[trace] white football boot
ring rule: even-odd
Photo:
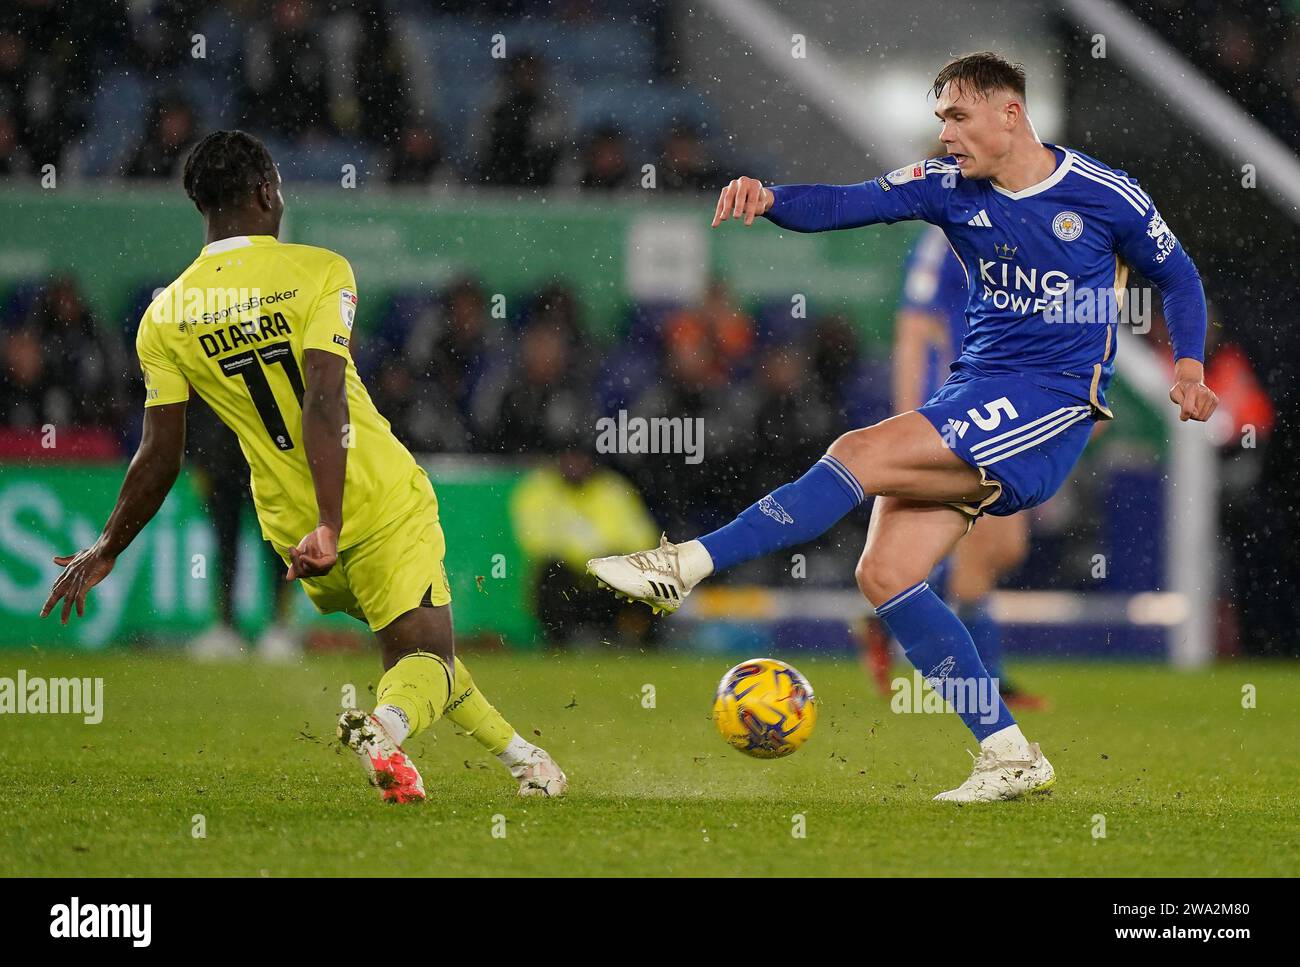
[[[678,609],[693,587],[684,581],[681,574],[679,547],[662,536],[659,548],[630,554],[592,559],[587,562],[587,569],[600,583],[630,600],[645,603],[656,613],[673,613]]]
[[[206,662],[241,661],[246,655],[246,642],[236,630],[224,624],[215,624],[192,641],[189,647],[189,655],[196,660]]]
[[[998,759],[990,750],[982,751],[978,757],[971,755],[975,760],[972,775],[957,788],[941,793],[934,797],[934,801],[961,802],[984,802],[1015,799],[1026,793],[1048,793],[1056,780],[1054,769],[1035,742],[1029,745],[1029,758],[1025,760]]]
[[[370,782],[379,789],[382,797],[386,802],[399,803],[422,801],[425,797],[423,781],[418,771],[378,718],[356,709],[343,711],[338,722],[337,735],[342,744],[354,751],[358,756]]]
[[[510,768],[511,775],[520,782],[518,795],[522,797],[559,797],[565,795],[568,788],[567,777],[546,751],[539,748],[530,755],[528,760]]]
[[[300,635],[284,625],[272,624],[258,638],[254,654],[258,660],[271,664],[284,664],[296,662],[302,657],[303,648]]]

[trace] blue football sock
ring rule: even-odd
[[[823,534],[865,499],[861,485],[840,462],[828,454],[795,482],[784,485],[745,510],[732,522],[700,539],[712,559],[715,572],[755,559],[773,551],[807,542]]]
[[[926,583],[922,582],[898,594],[876,609],[877,616],[884,621],[914,666],[921,671],[927,681],[958,713],[978,741],[1016,723],[998,692],[997,681],[989,675],[976,650],[971,635],[963,624]]]
[[[992,614],[986,598],[962,608],[959,616],[971,634],[976,650],[990,676],[1001,679],[1002,675],[1002,639],[1000,626]]]

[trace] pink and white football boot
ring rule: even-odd
[[[342,744],[356,752],[371,784],[378,787],[384,800],[393,803],[419,802],[425,799],[425,790],[420,774],[408,757],[377,718],[359,710],[345,710],[339,718],[337,735]]]

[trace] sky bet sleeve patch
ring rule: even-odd
[[[341,319],[346,328],[350,331],[353,327],[357,305],[357,297],[355,293],[347,289],[343,289],[340,293],[340,313]]]
[[[307,318],[302,349],[318,349],[346,357],[358,310],[358,298],[356,281],[350,266],[344,258],[328,252],[331,258],[321,278],[318,294]]]
[[[911,165],[904,166],[888,173],[885,177],[892,185],[900,185],[923,178],[925,173],[925,162],[921,161]]]

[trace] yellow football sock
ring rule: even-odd
[[[475,684],[467,668],[458,657],[454,659],[455,679],[450,699],[443,713],[467,734],[471,736],[492,754],[499,755],[506,750],[515,734],[513,727],[507,722],[498,710],[489,703]]]
[[[433,724],[441,716],[451,694],[452,676],[444,659],[430,653],[417,651],[403,657],[381,676],[377,691],[376,707],[389,705],[398,709],[406,717],[408,729],[407,738],[412,737]]]

